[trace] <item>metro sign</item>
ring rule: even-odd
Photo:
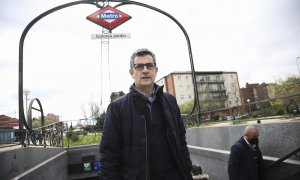
[[[86,17],[89,20],[109,30],[111,30],[122,24],[128,20],[132,17],[128,15],[108,5],[102,9],[97,11],[94,13]]]

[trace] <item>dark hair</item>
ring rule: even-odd
[[[131,56],[130,61],[130,68],[132,68],[134,64],[134,61],[135,57],[139,56],[143,56],[150,55],[153,59],[153,63],[156,64],[156,58],[154,53],[149,50],[145,48],[141,49],[139,49],[134,52]]]

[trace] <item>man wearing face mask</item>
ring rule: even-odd
[[[232,145],[229,160],[228,167],[229,179],[232,180],[266,180],[266,176],[263,167],[263,158],[260,150],[258,145],[259,141],[258,139],[259,135],[259,132],[256,126],[246,126],[244,131],[244,135],[240,138]]]

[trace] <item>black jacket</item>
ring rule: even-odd
[[[228,166],[229,179],[232,180],[266,180],[265,171],[264,173],[263,166],[263,158],[260,150],[258,146],[257,145],[256,150],[253,150],[247,143],[243,137],[240,137],[234,144],[231,148],[231,149]],[[256,166],[258,165],[258,171],[256,167]]]
[[[148,141],[147,126],[147,116],[145,115],[147,110],[146,97],[136,91],[132,85],[129,93],[111,103],[107,110],[100,146],[101,179],[106,180],[137,179],[137,175],[139,174],[140,179],[149,179],[149,161],[147,154],[149,149],[147,146]],[[183,179],[192,180],[191,171],[192,166],[185,137],[185,130],[177,103],[175,97],[163,92],[163,87],[155,86],[156,96],[155,100],[159,101],[161,106],[163,109],[163,113],[166,120],[166,126],[165,131],[168,143],[172,156],[176,163],[179,172],[183,175]]]

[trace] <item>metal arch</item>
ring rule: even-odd
[[[33,25],[41,19],[50,14],[61,9],[72,6],[80,4],[89,4],[99,6],[97,3],[99,1],[95,0],[80,0],[82,1],[77,1],[64,4],[51,9],[41,14],[34,19],[27,25],[22,34],[20,39],[19,46],[19,92],[18,96],[19,102],[19,130],[23,130],[24,124],[27,129],[29,128],[27,124],[24,112],[23,93],[23,50],[25,38],[28,32]]]
[[[103,7],[97,3],[106,1],[117,2],[121,2],[121,4],[117,5],[116,6],[116,7],[128,4],[132,4],[142,6],[156,11],[160,13],[165,15],[171,19],[180,27],[184,34],[186,38],[188,46],[190,60],[194,87],[195,99],[193,108],[191,112],[189,113],[192,114],[195,110],[196,107],[197,109],[198,119],[201,111],[200,112],[199,96],[196,83],[195,72],[192,53],[189,37],[183,26],[172,16],[164,11],[149,5],[137,2],[132,1],[112,0],[80,0],[82,1],[77,1],[64,4],[51,9],[41,14],[34,19],[27,25],[22,34],[20,39],[19,46],[19,92],[18,96],[19,102],[19,130],[23,130],[23,128],[24,124],[28,130],[29,128],[26,121],[26,119],[24,114],[23,91],[23,50],[25,38],[28,32],[35,23],[46,16],[56,11],[72,6],[80,4],[88,4],[95,5],[99,8]]]
[[[29,106],[27,114],[27,122],[28,120],[27,125],[28,125],[27,129],[29,130],[32,130],[32,109],[39,111],[40,111],[41,115],[41,127],[45,126],[45,119],[43,110],[42,105],[39,99],[37,98],[35,98],[31,100]],[[38,104],[40,109],[37,109],[33,107],[34,100],[35,102],[36,100]]]

